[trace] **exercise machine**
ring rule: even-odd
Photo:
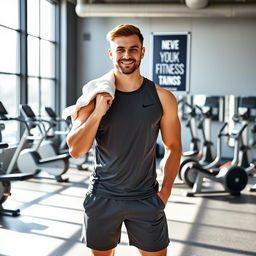
[[[45,137],[45,135],[42,129],[42,123],[38,122],[31,108],[26,105],[20,105],[21,114],[25,117],[25,121],[19,118],[7,118],[7,112],[2,104],[0,106],[0,113],[4,116],[5,120],[16,120],[25,124],[25,130],[10,162],[6,173],[9,174],[11,173],[16,163],[18,168],[21,173],[29,173],[36,174],[41,171],[44,171],[49,174],[54,176],[58,182],[67,182],[69,179],[63,179],[62,176],[69,168],[69,164],[68,160],[69,156],[68,154],[62,154],[62,155],[45,158],[42,158],[37,151]],[[32,135],[31,129],[38,127],[41,132],[41,136]],[[27,142],[34,142],[31,148],[23,148]],[[26,112],[29,112],[34,118],[26,118]],[[39,143],[35,143],[36,140]]]
[[[182,166],[181,173],[181,178],[184,182],[186,184],[190,187],[192,188],[194,185],[197,176],[197,172],[195,172],[195,169],[191,168],[196,164],[198,164],[206,169],[217,168],[221,161],[222,151],[221,137],[228,136],[227,132],[226,134],[225,131],[226,126],[227,128],[227,123],[224,123],[221,128],[218,134],[217,143],[217,153],[215,159],[211,162],[207,163],[200,160],[194,158],[188,159],[184,165]]]
[[[189,128],[191,138],[190,143],[189,151],[183,152],[183,156],[186,157],[196,156],[199,153],[200,149],[200,139],[198,138],[197,129],[197,115],[196,106],[192,106],[192,105],[186,102],[184,102],[185,106],[187,106],[189,109],[187,116],[188,119],[186,123],[186,127]]]
[[[66,144],[66,139],[64,139],[64,142],[60,143],[61,144],[54,142],[54,138],[56,141],[56,135],[62,135],[66,136],[70,130],[69,124],[63,119],[59,119],[53,109],[49,107],[45,107],[45,110],[48,115],[50,119],[48,123],[50,127],[49,131],[51,131],[50,135],[46,134],[46,138],[40,146],[38,150],[39,155],[44,158],[56,155],[63,154],[69,154],[69,150]],[[87,161],[87,154],[85,154],[77,158],[72,158],[70,155],[69,162],[70,166],[76,168],[80,170],[87,170],[87,168],[83,168],[83,163],[84,165]],[[56,128],[58,124],[58,123],[63,122],[65,126],[65,130],[63,131],[57,131]]]
[[[188,163],[199,162],[199,164],[203,166],[209,164],[215,159],[216,155],[213,142],[211,140],[211,123],[213,118],[216,118],[216,112],[219,108],[219,97],[215,96],[209,96],[211,97],[206,97],[206,99],[203,107],[195,106],[200,112],[200,119],[197,123],[196,128],[201,131],[202,135],[202,140],[200,150],[196,155],[190,154],[192,155],[183,154],[179,170],[179,178],[189,186],[193,187],[196,178],[196,174],[191,171],[186,177],[186,181],[184,181],[184,174],[183,176],[184,171],[183,169]],[[207,135],[205,131],[205,130],[207,130]]]
[[[187,196],[192,196],[208,194],[228,193],[234,195],[240,195],[240,192],[244,189],[247,184],[248,180],[248,176],[244,167],[238,166],[239,148],[239,144],[240,138],[243,132],[247,125],[246,124],[236,123],[230,135],[229,136],[235,140],[234,154],[232,162],[228,162],[218,168],[207,169],[203,167],[198,163],[193,164],[188,168],[193,169],[193,171],[197,173],[196,179],[192,191],[187,193]],[[222,185],[224,189],[222,190],[217,190],[213,189],[209,190],[203,190],[203,180],[206,178]],[[251,163],[250,168],[255,168]],[[221,147],[221,140],[218,142],[220,143],[219,147]]]
[[[10,214],[13,216],[17,216],[21,213],[19,209],[12,210],[10,209],[6,209],[3,207],[3,203],[7,200],[10,195],[11,197],[11,182],[14,181],[20,181],[29,179],[34,177],[35,176],[31,173],[13,173],[7,174],[2,168],[2,164],[0,161],[0,214]],[[8,144],[2,142],[2,132],[5,128],[5,127],[4,123],[0,123],[0,149],[0,153],[2,153],[4,149],[8,148]],[[0,121],[4,121],[6,120],[5,116],[7,112],[3,107],[2,103],[0,101]]]
[[[12,209],[6,209],[3,207],[3,203],[7,200],[10,195],[11,197],[11,182],[14,181],[19,181],[26,180],[32,178],[33,178],[33,174],[24,174],[18,173],[6,174],[3,169],[2,171],[0,168],[0,214],[10,214],[13,216],[18,216],[20,213],[20,209],[10,210]],[[8,144],[6,143],[2,143],[1,141],[0,146],[0,151],[8,147]]]
[[[256,118],[255,114],[253,117],[253,110],[256,111],[256,97],[244,97],[242,98],[241,98],[239,103],[238,112],[235,116],[234,114],[233,120],[236,122],[239,122],[247,125],[245,130],[242,135],[240,139],[239,158],[239,165],[245,167],[245,168],[249,167],[251,162],[253,161],[252,150],[250,145],[249,144],[249,138],[248,140],[249,134],[249,129],[250,131],[249,122]]]

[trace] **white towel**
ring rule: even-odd
[[[92,80],[84,85],[82,89],[82,95],[77,99],[76,104],[68,107],[63,110],[62,116],[65,120],[69,115],[70,117],[71,115],[74,120],[77,116],[77,112],[80,108],[89,104],[91,100],[95,98],[98,93],[106,92],[110,94],[113,99],[114,99],[115,91],[115,79],[114,75],[113,70],[112,70],[107,73],[98,79]]]

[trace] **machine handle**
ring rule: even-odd
[[[199,109],[200,112],[203,113],[203,109],[198,105],[195,105],[196,108]]]
[[[221,128],[218,134],[218,137],[224,136],[228,136],[228,133],[223,133],[223,131],[228,124],[226,121],[223,126]]]
[[[246,127],[247,127],[247,123],[246,125],[245,123],[239,132],[239,136],[241,136],[241,135]]]
[[[184,102],[185,105],[189,107],[189,108],[193,110],[194,108],[192,105],[186,102]]]
[[[203,129],[204,119],[205,121],[205,116],[202,116],[198,123],[197,127],[199,128],[197,129]]]
[[[25,121],[20,118],[16,117],[17,118],[7,118],[9,119],[5,121],[14,121],[12,120],[20,122],[24,124],[26,129],[28,133],[28,136],[32,136],[30,132],[30,128],[26,121]]]
[[[10,146],[6,143],[4,143],[0,142],[0,149],[8,148]]]
[[[43,124],[42,125],[45,125],[42,123],[46,123],[49,124],[50,127],[49,128],[48,130],[47,128],[47,131],[50,130],[51,127],[52,129],[55,125],[55,121],[54,123],[51,121],[39,118],[37,118],[37,121]],[[45,126],[44,126],[45,130],[46,132],[46,130]]]
[[[39,130],[42,135],[46,135],[47,132],[45,127],[44,123],[39,120],[38,119],[35,123]]]

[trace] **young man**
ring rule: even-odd
[[[177,102],[172,93],[164,89],[140,75],[140,64],[145,52],[143,45],[143,37],[139,29],[132,25],[126,24],[118,26],[108,33],[107,38],[110,43],[109,55],[114,65],[114,72],[116,89],[114,101],[108,93],[100,93],[86,106],[80,109],[67,140],[70,150],[70,154],[75,158],[89,151],[95,138],[96,142],[95,152],[96,156],[95,169],[91,177],[89,189],[84,202],[85,214],[83,233],[84,240],[94,256],[113,256],[115,247],[119,244],[122,222],[126,225],[130,244],[138,248],[142,256],[166,256],[169,242],[167,223],[164,211],[165,206],[171,193],[171,189],[178,170],[181,152],[180,124],[177,113]],[[160,128],[165,149],[165,156],[164,177],[161,189],[159,190],[156,178],[156,141]]]

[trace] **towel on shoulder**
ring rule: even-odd
[[[64,109],[62,113],[62,116],[65,120],[68,116],[72,116],[72,119],[75,119],[77,117],[77,113],[80,108],[89,104],[91,100],[95,98],[98,93],[106,92],[110,94],[113,99],[114,99],[115,91],[115,79],[113,70],[109,71],[109,72],[97,79],[92,80],[85,84],[82,89],[82,95],[77,99],[76,104],[68,107]]]

